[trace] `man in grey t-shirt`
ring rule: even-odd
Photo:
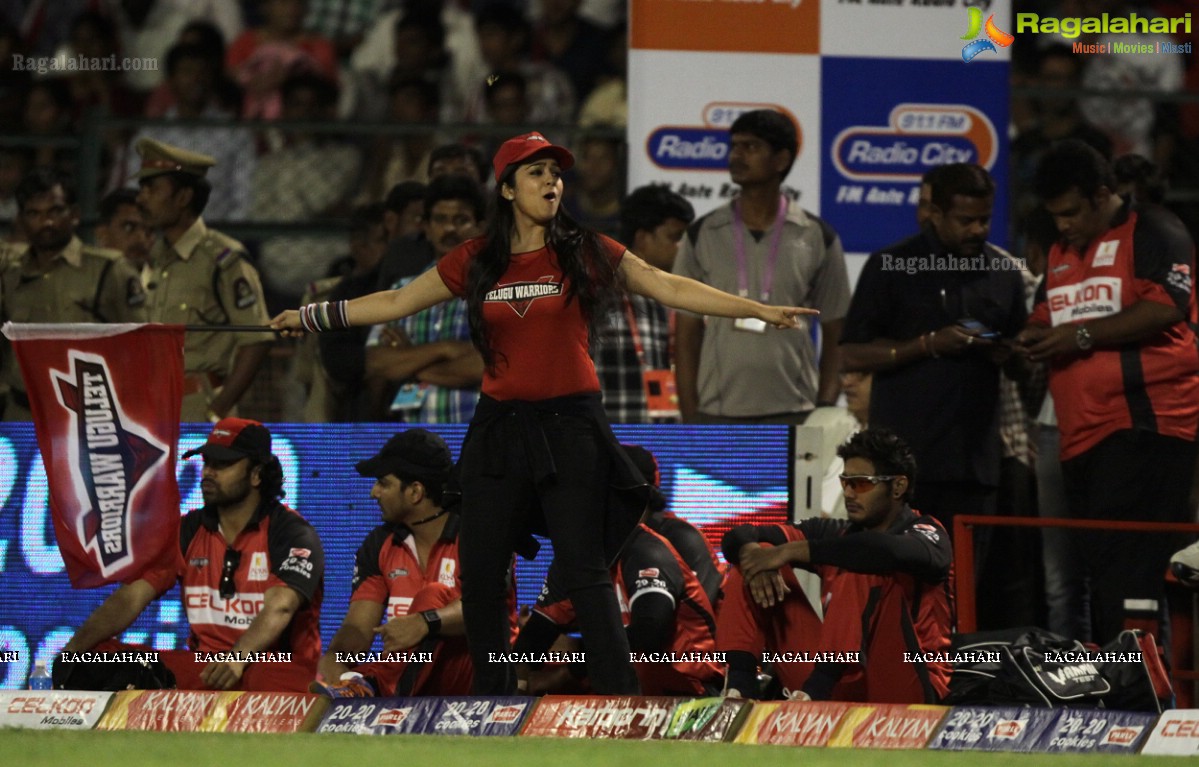
[[[798,153],[797,129],[788,117],[774,110],[755,110],[742,114],[731,126],[730,177],[741,188],[738,198],[694,222],[685,238],[673,271],[728,292],[767,302],[818,308],[823,348],[819,359],[810,333],[781,331],[754,320],[738,320],[678,314],[676,334],[676,364],[680,410],[685,423],[802,423],[814,406],[834,404],[839,394],[839,339],[851,296],[840,238],[828,223],[787,200],[780,188]]]

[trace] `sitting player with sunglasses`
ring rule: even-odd
[[[320,659],[319,610],[323,588],[324,554],[315,529],[297,513],[283,504],[283,470],[272,450],[270,430],[257,421],[229,417],[217,422],[205,443],[182,456],[202,455],[201,489],[205,505],[187,514],[181,522],[178,559],[144,573],[140,578],[118,588],[93,612],[63,649],[64,661],[86,651],[113,653],[152,649],[124,644],[114,640],[156,599],[178,582],[190,629],[189,650],[160,651],[158,656],[174,674],[179,689],[306,691]],[[66,677],[62,686],[71,688],[72,677]],[[56,687],[60,676],[56,663]]]
[[[854,435],[836,451],[846,464],[841,479],[848,519],[811,518],[798,523],[734,527],[722,541],[725,559],[732,565],[717,623],[717,649],[728,653],[727,695],[758,697],[758,665],[771,665],[786,698],[906,703],[936,703],[946,694],[951,667],[945,658],[952,630],[952,550],[946,531],[938,521],[909,507],[917,468],[909,447],[895,435],[883,429],[868,429]]]

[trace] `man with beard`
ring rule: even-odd
[[[28,173],[15,190],[21,224],[28,237],[28,246],[0,246],[0,321],[52,323],[146,322],[145,293],[134,269],[122,260],[119,252],[85,246],[76,234],[80,214],[70,182],[51,168],[39,167]],[[31,421],[29,403],[15,358],[4,349],[0,349],[4,362],[0,390],[7,384],[7,403],[2,407],[5,421]]]
[[[916,235],[872,254],[863,268],[848,312],[842,343],[845,370],[873,373],[869,426],[890,428],[909,444],[922,470],[918,501],[920,510],[935,517],[950,531],[954,514],[994,514],[1000,467],[999,396],[1001,366],[1011,355],[1010,340],[1022,329],[1027,315],[1022,278],[1016,264],[987,243],[994,199],[994,182],[982,167],[963,163],[943,166],[932,178],[932,204],[928,224]]]
[[[474,412],[483,371],[482,357],[471,342],[466,302],[455,299],[419,312],[402,320],[373,328],[367,341],[366,360],[367,386],[390,396],[389,414],[411,423],[462,423],[470,420]],[[425,199],[424,236],[433,257],[425,270],[434,269],[440,258],[464,241],[478,234],[485,215],[485,202],[477,184],[464,175],[450,175],[434,179],[428,186]],[[419,275],[402,278],[390,288],[399,288]]]
[[[127,645],[114,640],[155,600],[178,582],[190,629],[189,651],[159,651],[158,656],[175,675],[179,689],[306,691],[320,658],[319,611],[323,588],[324,556],[316,530],[297,513],[283,504],[283,470],[271,448],[271,433],[259,422],[229,417],[217,423],[204,444],[184,454],[185,458],[202,455],[201,488],[205,505],[188,513],[180,523],[178,559],[164,567],[154,567],[116,590],[96,609],[64,647],[62,661],[73,662],[72,654],[93,650],[108,653],[151,649]]]
[[[359,474],[375,480],[370,496],[378,503],[383,522],[369,533],[356,554],[350,608],[319,664],[322,679],[313,683],[310,689],[335,698],[383,695],[470,695],[474,668],[467,647],[462,612],[458,543],[459,517],[442,496],[454,462],[443,438],[420,427],[394,435],[376,455],[355,465]],[[382,637],[382,653],[369,653],[376,634]],[[515,627],[515,598],[513,593],[511,621]]]
[[[141,278],[143,286],[150,282],[152,274],[148,261],[149,252],[154,242],[154,232],[147,226],[136,201],[138,192],[132,189],[118,189],[111,192],[100,201],[98,209],[99,217],[95,230],[96,242],[102,247],[121,252],[125,260]]]

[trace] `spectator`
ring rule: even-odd
[[[504,2],[485,5],[475,15],[475,26],[483,60],[489,72],[517,72],[525,79],[529,108],[524,120],[529,123],[556,125],[569,125],[573,120],[576,102],[571,82],[563,73],[547,63],[529,60],[532,26],[519,8]],[[467,122],[483,122],[486,116],[485,99],[486,85],[481,80],[469,94],[464,117]]]
[[[33,79],[33,74],[23,69],[15,69],[15,56],[27,54],[15,25],[8,24],[0,15],[0,131],[7,133],[19,133],[22,125],[24,102]]]
[[[124,186],[126,180],[137,176],[140,162],[134,148],[144,139],[152,139],[165,144],[183,146],[215,158],[216,166],[208,180],[213,190],[211,203],[206,210],[208,218],[215,221],[236,221],[245,219],[249,209],[253,175],[257,160],[253,134],[244,128],[228,126],[235,116],[222,109],[216,90],[216,75],[212,67],[211,53],[203,47],[180,45],[171,49],[167,56],[168,84],[175,98],[175,105],[163,116],[168,119],[213,121],[213,126],[191,127],[160,125],[143,128],[136,134],[124,163],[125,174],[113,186]]]
[[[370,495],[378,504],[384,522],[370,532],[356,554],[350,609],[320,662],[321,679],[313,687],[331,697],[438,695],[469,695],[474,669],[466,642],[462,609],[458,534],[461,519],[443,494],[454,462],[442,437],[417,427],[392,436],[378,454],[355,465],[359,475],[376,479]],[[384,653],[427,653],[431,659],[356,664],[338,660],[338,654],[366,653],[377,635],[382,636]],[[510,624],[515,627],[515,595],[510,590]]]
[[[376,136],[373,143],[371,168],[361,196],[377,200],[397,184],[409,181],[426,183],[431,152],[441,140],[432,128],[418,132]],[[440,96],[435,84],[420,78],[397,77],[389,83],[388,119],[403,128],[436,125]]]
[[[1115,193],[1116,180],[1106,159],[1083,142],[1066,141],[1047,152],[1037,172],[1037,190],[1061,235],[1048,254],[1048,268],[1031,319],[1018,341],[1033,360],[1047,362],[1061,438],[1060,455],[1071,517],[1104,520],[1183,522],[1193,518],[1188,502],[1196,461],[1196,428],[1199,423],[1199,353],[1195,348],[1194,243],[1179,219],[1161,207],[1132,204]],[[1171,554],[1182,545],[1175,535],[1129,536],[1122,532],[1087,530],[1076,537],[1090,577],[1093,639],[1103,644],[1131,625],[1150,629],[1167,648],[1163,573]]]
[[[918,464],[904,441],[886,430],[871,428],[855,435],[837,451],[846,464],[842,477],[848,520],[813,518],[794,524],[734,527],[723,539],[724,556],[732,565],[717,626],[718,648],[728,652],[728,696],[760,697],[756,673],[760,654],[820,652],[847,658],[815,663],[782,662],[773,664],[787,698],[898,703],[936,703],[947,694],[951,665],[942,659],[910,661],[908,654],[940,655],[948,649],[953,626],[953,555],[947,532],[937,520],[911,508]],[[813,569],[820,577],[820,594],[805,595],[792,568]]]
[[[392,4],[390,0],[308,0],[308,13],[304,23],[305,29],[332,42],[339,60],[346,61],[352,52],[362,41],[366,33],[374,24],[386,7]]]
[[[338,136],[323,131],[282,128],[278,133],[278,146],[260,157],[253,173],[249,218],[255,221],[309,223],[334,216],[343,210],[357,180],[362,160],[359,150]],[[343,242],[338,235],[309,235],[274,236],[262,242],[260,260],[266,286],[288,306],[298,300],[306,285],[324,275],[338,254]],[[338,92],[336,85],[318,75],[304,73],[290,76],[281,86],[284,120],[314,122],[332,120]]]
[[[156,275],[148,287],[149,320],[156,322],[214,326],[214,331],[188,331],[185,342],[183,397],[181,419],[188,422],[214,421],[230,415],[252,382],[274,338],[271,333],[221,332],[220,325],[263,325],[267,315],[258,274],[241,243],[207,226],[202,215],[214,190],[205,177],[216,159],[144,137],[135,147],[142,158],[137,202],[147,224],[160,234],[148,257]]]
[[[583,101],[579,110],[577,124],[582,128],[601,126],[624,128],[628,121],[627,44],[628,32],[626,26],[622,25],[613,30],[609,35],[608,51],[606,65],[600,74],[596,85]]]
[[[433,260],[433,252],[424,237],[424,203],[426,186],[418,182],[410,181],[398,184],[390,191],[384,204],[385,209],[384,216],[387,245],[380,268],[377,289],[382,290],[387,289],[402,277],[412,277],[422,272]]]
[[[30,240],[27,248],[0,245],[0,319],[19,323],[146,322],[145,294],[135,272],[114,252],[85,246],[75,233],[80,219],[74,191],[68,180],[50,168],[34,168],[19,184],[15,193],[22,225]],[[28,397],[15,357],[7,353],[8,341],[0,343],[0,360],[4,361],[0,386],[7,385],[7,404],[2,415],[5,421],[32,421]]]
[[[464,0],[407,0],[403,9],[385,13],[379,17],[351,58],[351,65],[357,76],[366,82],[368,90],[380,91],[390,77],[420,77],[435,82],[441,95],[441,123],[461,122],[464,111],[464,98],[488,74],[481,60],[471,11]]]
[[[31,0],[8,0],[0,4],[0,22],[17,29],[22,39],[22,47],[33,56],[52,56],[59,47],[69,39],[70,26],[73,19],[92,5],[91,0],[62,0],[53,4]]]
[[[564,201],[570,213],[584,225],[608,236],[620,236],[621,199],[625,185],[623,170],[625,165],[621,141],[616,138],[584,137],[579,146],[579,162],[576,170],[577,182],[571,188],[575,191]]]
[[[1123,199],[1130,199],[1135,203],[1160,205],[1164,203],[1169,185],[1168,180],[1157,165],[1143,156],[1135,154],[1125,154],[1113,160],[1112,169],[1116,179],[1117,186],[1116,193]]]
[[[562,71],[570,78],[576,98],[583,100],[590,94],[606,65],[609,46],[608,33],[579,14],[580,0],[542,0],[540,19],[533,32],[532,55],[533,61],[544,61]]]
[[[22,124],[24,132],[34,149],[34,166],[52,167],[70,179],[76,175],[78,162],[77,151],[73,148],[56,146],[54,142],[71,135],[75,130],[74,104],[72,100],[69,85],[62,79],[36,80],[30,87],[24,103]]]
[[[181,32],[193,21],[203,21],[216,25],[225,44],[241,35],[243,27],[242,7],[239,0],[121,0],[117,2],[107,0],[106,4],[116,21],[121,43],[120,47],[124,55],[159,62],[159,66],[124,72],[125,84],[137,92],[145,94],[154,90],[164,79],[162,62],[168,58],[170,49],[181,42]]]
[[[987,172],[977,165],[957,164],[942,167],[933,179],[931,221],[920,233],[872,254],[861,272],[846,321],[843,343],[846,370],[873,373],[869,425],[893,430],[906,441],[923,469],[918,498],[922,509],[950,529],[955,513],[994,514],[1000,467],[999,404],[1000,369],[1006,355],[1006,342],[1020,331],[1027,315],[1020,273],[987,242],[994,198],[994,183]]]
[[[120,189],[109,193],[99,203],[98,210],[99,218],[95,230],[98,246],[120,252],[126,262],[139,277],[144,287],[152,281],[152,271],[149,264],[149,253],[154,241],[154,233],[147,224],[137,202],[138,190]]]
[[[455,298],[390,324],[375,326],[367,340],[365,368],[368,390],[386,393],[389,406],[377,414],[400,418],[409,423],[468,423],[475,412],[483,370],[482,358],[472,344],[466,302]],[[478,235],[484,222],[485,202],[478,185],[463,175],[449,175],[431,182],[426,191],[423,221],[424,239],[433,253],[424,270],[433,269],[439,260],[467,239]],[[391,288],[398,289],[419,275],[400,278]]]
[[[242,91],[225,71],[226,43],[221,31],[214,23],[194,19],[180,31],[177,41],[177,45],[197,46],[208,52],[217,102],[222,110],[236,115],[240,112],[243,99]],[[158,118],[165,116],[175,104],[175,97],[167,82],[160,82],[149,95],[144,111],[145,117]]]
[[[18,213],[18,208],[15,191],[21,180],[32,166],[33,151],[22,147],[0,146],[0,225],[7,227],[14,224]]]
[[[473,179],[482,187],[487,183],[487,164],[482,153],[475,147],[457,143],[440,145],[429,155],[428,176],[430,180],[442,175],[458,173]]]
[[[613,423],[649,423],[653,420],[677,416],[670,319],[664,306],[631,293],[610,316],[597,335],[593,358],[603,391],[605,411]],[[664,271],[671,271],[682,237],[695,215],[689,201],[664,186],[645,186],[633,191],[621,205],[621,238],[650,265]],[[651,385],[655,390],[653,416],[650,405]]]
[[[279,459],[272,453],[269,429],[255,421],[227,417],[215,425],[205,444],[184,454],[184,459],[199,454],[204,460],[201,485],[205,506],[189,512],[181,522],[178,558],[168,567],[144,573],[139,579],[120,586],[92,613],[63,648],[63,652],[118,652],[150,649],[121,643],[115,639],[157,598],[179,582],[190,631],[189,651],[159,651],[159,656],[173,672],[180,689],[279,691],[304,692],[320,658],[319,613],[323,589],[324,554],[316,531],[299,514],[282,503],[284,475]],[[270,651],[291,653],[291,663],[247,663],[236,659],[205,662],[199,655],[217,653],[252,653]],[[253,605],[253,620],[243,624],[248,605]]]
[[[380,263],[387,245],[385,230],[383,203],[354,208],[350,214],[349,255],[334,261],[331,275],[310,284],[300,301],[308,303],[327,300],[335,287],[344,281],[358,282],[378,274]],[[319,337],[302,338],[294,358],[293,376],[306,392],[300,420],[311,423],[323,423],[353,421],[360,414],[357,410],[359,392],[341,383],[331,375],[320,356]],[[348,356],[354,357],[354,349],[350,348]]]
[[[789,202],[781,187],[798,154],[797,130],[789,118],[774,110],[756,110],[744,113],[731,125],[730,177],[741,189],[737,199],[699,219],[685,237],[674,271],[728,292],[819,309],[823,350],[818,362],[810,333],[784,334],[757,322],[678,315],[676,357],[680,411],[685,422],[716,423],[802,423],[813,407],[835,403],[839,392],[840,353],[837,346],[849,297],[848,275],[839,237],[825,221]]]
[[[71,92],[76,114],[81,117],[94,109],[107,116],[134,117],[140,113],[142,99],[124,84],[122,72],[116,69],[94,68],[70,72],[66,78]],[[104,14],[89,10],[80,14],[71,23],[69,40],[65,50],[60,51],[59,56],[72,57],[79,56],[91,61],[108,59],[117,60],[119,45],[115,24]]]
[[[277,119],[282,113],[282,85],[291,76],[303,73],[314,74],[336,84],[339,74],[337,55],[330,40],[304,32],[304,20],[308,10],[308,0],[261,0],[264,22],[260,28],[247,29],[228,47],[225,64],[245,92],[241,116],[248,119]]]

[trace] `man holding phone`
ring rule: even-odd
[[[911,445],[922,474],[918,502],[921,510],[936,517],[951,533],[954,514],[994,514],[1001,459],[999,427],[1000,368],[1011,358],[1010,341],[1022,328],[1027,316],[1022,280],[1017,263],[987,242],[994,199],[994,181],[982,167],[965,163],[942,166],[932,177],[930,217],[920,233],[871,255],[860,276],[846,320],[841,346],[845,370],[874,373],[869,425],[890,428]]]

